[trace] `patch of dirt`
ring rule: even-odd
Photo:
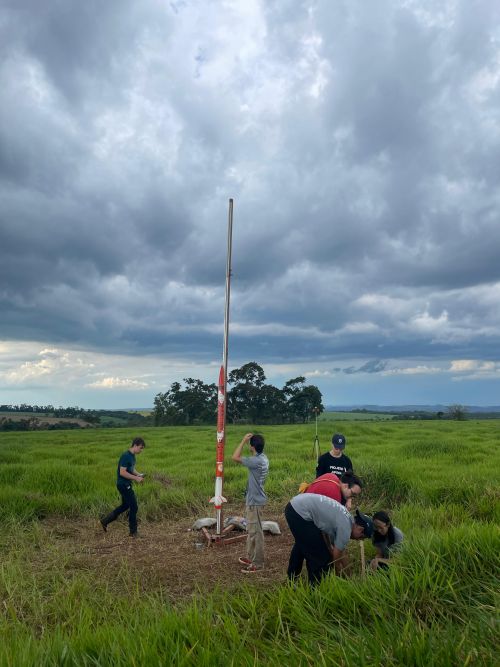
[[[246,534],[235,531],[229,532],[229,538],[241,534],[245,537],[237,542],[208,545],[201,531],[189,530],[196,518],[179,520],[173,519],[154,522],[143,521],[139,525],[140,538],[128,537],[128,526],[125,518],[121,518],[109,525],[105,534],[98,521],[49,518],[39,524],[46,535],[35,557],[39,561],[40,569],[47,571],[53,567],[63,567],[68,573],[86,570],[111,586],[124,589],[124,566],[131,576],[127,584],[135,588],[137,581],[144,592],[155,592],[160,586],[174,602],[200,592],[208,592],[217,588],[229,590],[248,583],[259,588],[268,588],[285,582],[289,555],[293,540],[282,513],[269,511],[263,518],[279,522],[282,535],[265,534],[265,568],[257,573],[243,574],[237,558],[246,554]]]
[[[161,473],[154,473],[150,476],[153,481],[157,481],[163,486],[167,488],[172,485],[172,480],[165,475]]]

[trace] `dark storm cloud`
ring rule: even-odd
[[[0,277],[1,337],[77,343],[107,349],[212,358],[220,349],[226,243],[227,198],[235,196],[232,312],[234,353],[243,360],[328,359],[350,355],[378,360],[347,368],[346,373],[379,373],[390,357],[478,357],[498,346],[500,253],[499,99],[500,10],[495,2],[292,2],[229,4],[130,2],[41,3],[23,0],[4,3],[0,16],[2,106],[0,110]]]
[[[361,366],[357,368],[351,366],[342,370],[345,374],[367,373],[379,373],[387,368],[387,361],[377,360],[372,360]]]

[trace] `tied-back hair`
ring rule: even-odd
[[[342,483],[346,483],[348,486],[348,488],[352,488],[353,486],[357,485],[361,488],[363,488],[363,484],[361,480],[356,476],[352,470],[348,470],[342,474],[340,478]]]
[[[380,533],[374,527],[374,531],[372,539],[373,544],[382,543],[387,539],[389,548],[395,543],[395,538],[394,529],[389,515],[384,511],[379,511],[373,514],[372,521],[378,520],[389,526],[388,531],[386,537]]]

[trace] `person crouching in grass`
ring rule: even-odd
[[[362,481],[351,471],[343,474],[341,479],[336,475],[332,473],[327,473],[317,478],[304,489],[303,493],[310,493],[325,496],[343,505],[347,510],[351,510],[351,505],[352,497],[359,495],[362,490]],[[295,577],[301,574],[304,558],[301,550],[296,542],[292,548],[289,559],[288,571]]]
[[[376,549],[376,556],[370,563],[371,570],[384,569],[388,568],[390,559],[400,548],[404,538],[402,531],[393,525],[389,515],[383,511],[378,511],[373,516],[374,531],[372,539],[372,542]]]
[[[292,498],[285,509],[285,517],[295,541],[290,557],[287,573],[288,578],[293,581],[300,573],[295,565],[305,559],[309,582],[312,586],[317,584],[333,565],[337,574],[341,574],[348,565],[346,550],[349,539],[361,540],[373,536],[373,524],[371,518],[357,510],[354,518],[341,503],[325,496],[311,493],[303,493]]]
[[[332,473],[327,473],[317,478],[305,488],[304,493],[313,493],[329,497],[345,506],[349,511],[351,508],[352,497],[359,495],[362,491],[362,482],[352,471],[348,471],[340,477]]]
[[[264,564],[264,536],[262,527],[261,508],[267,503],[267,497],[264,491],[264,485],[269,469],[269,462],[267,457],[263,452],[265,441],[263,436],[259,434],[247,433],[233,453],[232,460],[245,466],[248,470],[248,480],[246,490],[247,546],[247,556],[238,558],[240,563],[245,566],[241,571],[245,573],[252,573],[263,568]],[[248,442],[252,456],[243,457],[242,452],[244,447]]]

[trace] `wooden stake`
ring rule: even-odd
[[[364,540],[360,540],[359,542],[360,550],[361,570],[361,575],[363,576],[366,574],[365,557]]]

